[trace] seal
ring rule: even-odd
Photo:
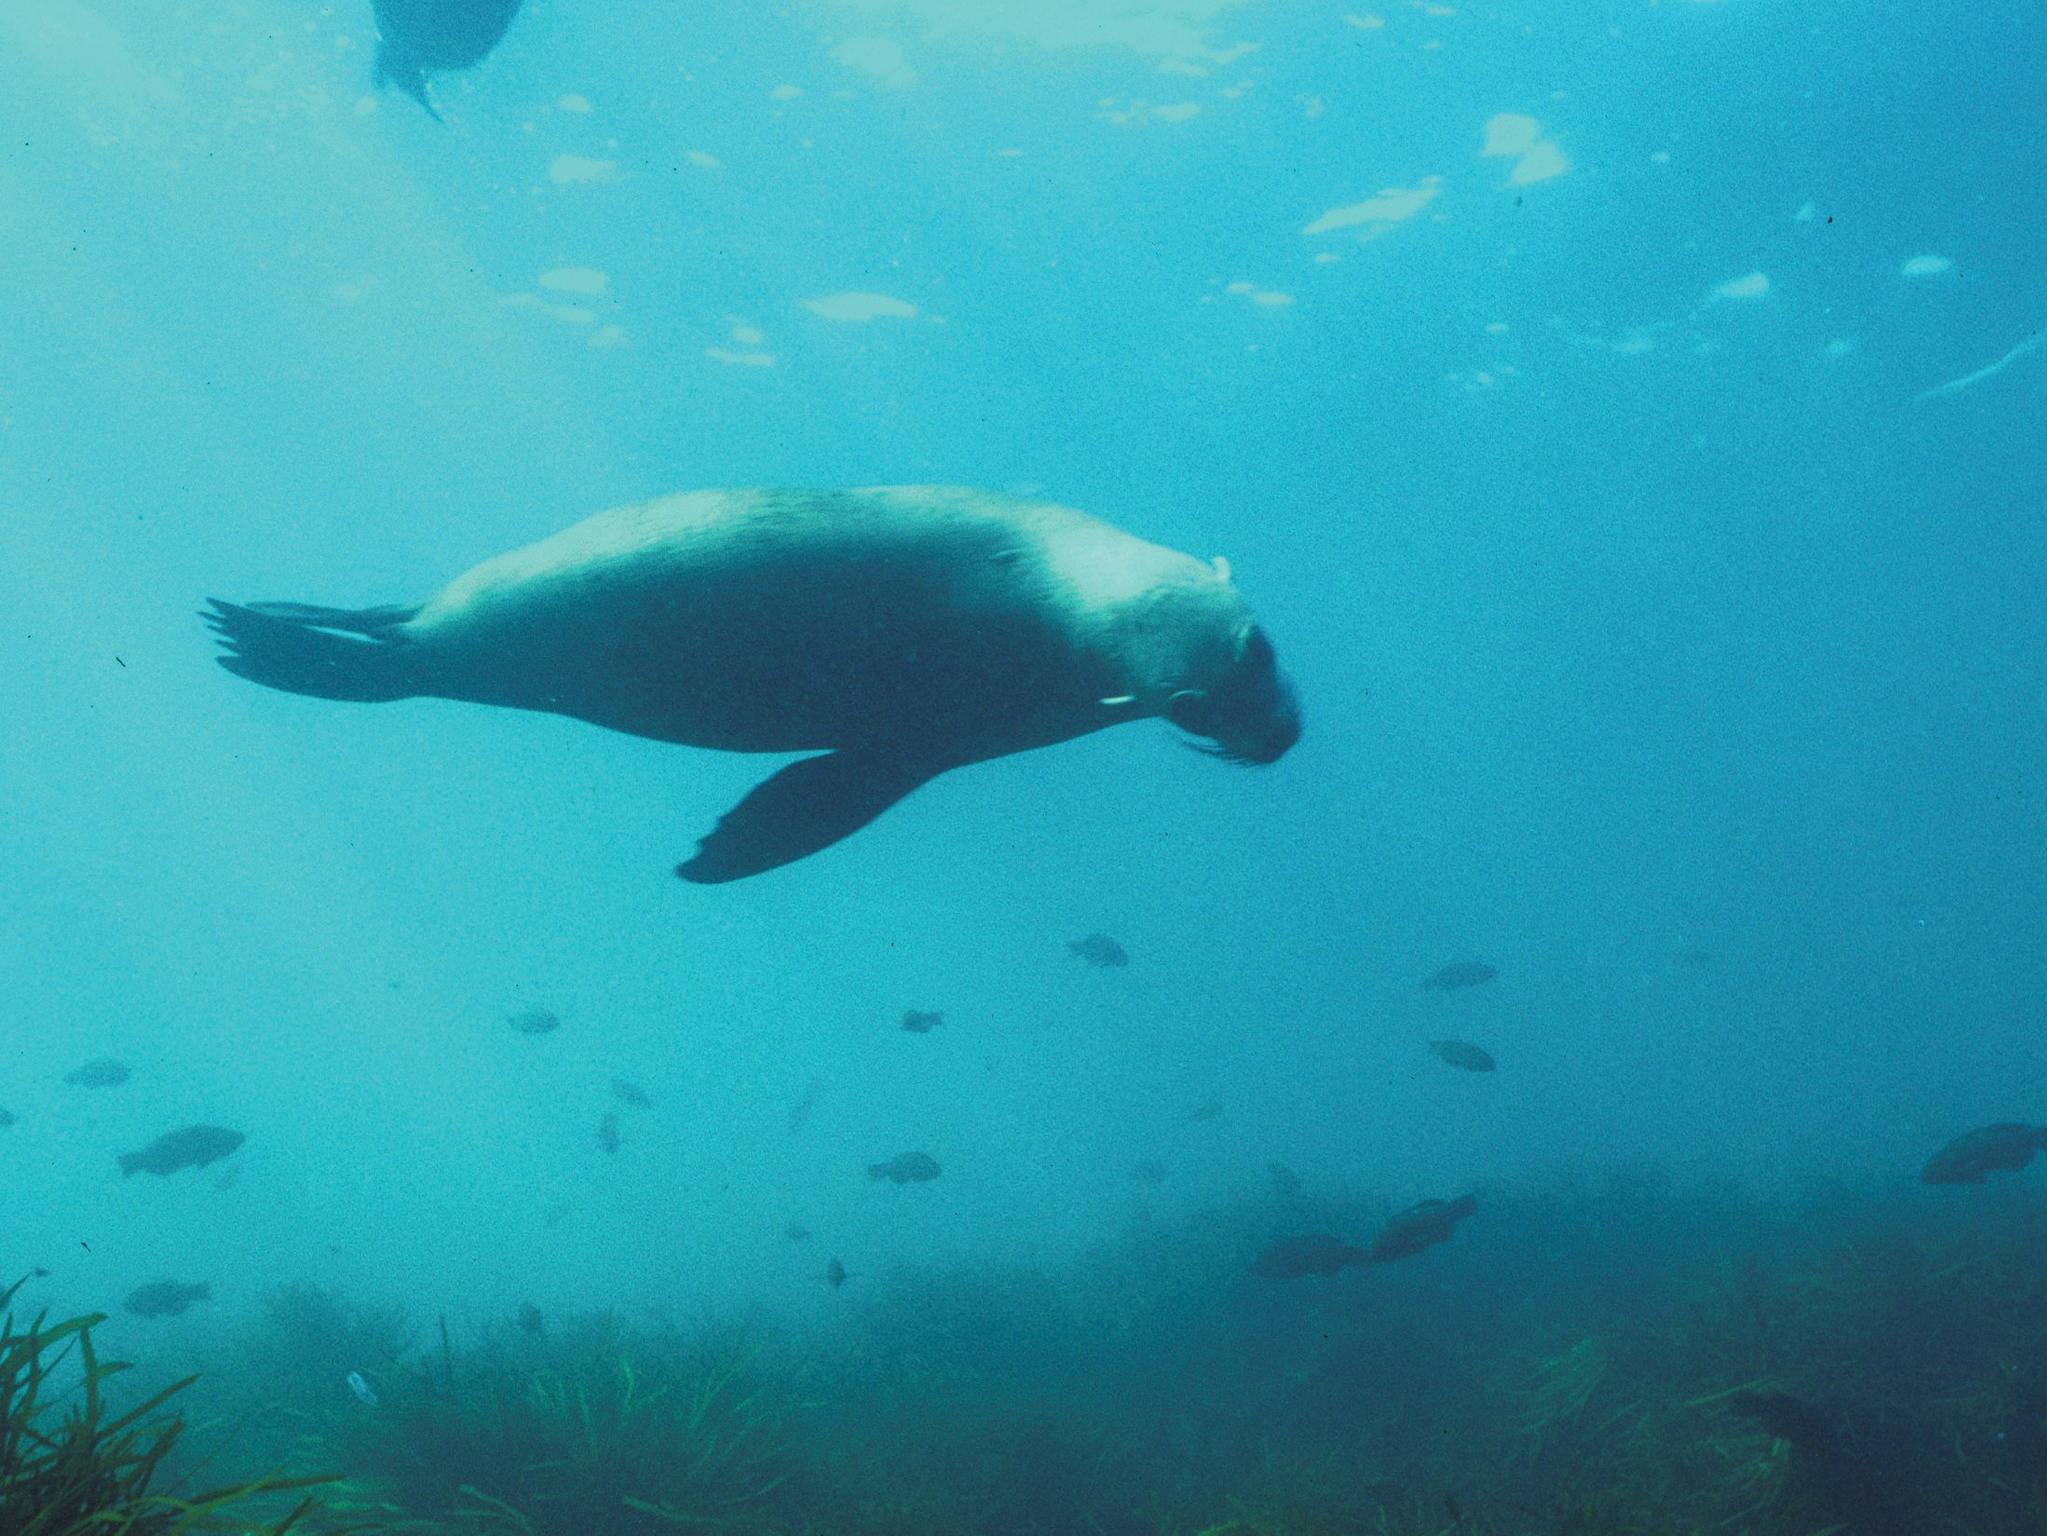
[[[379,39],[373,66],[373,88],[393,85],[415,99],[436,122],[441,120],[428,89],[427,72],[469,68],[481,62],[499,44],[524,0],[374,0],[373,8]]]
[[[605,511],[532,545],[485,560],[418,607],[332,608],[290,603],[211,603],[204,616],[224,643],[223,667],[267,687],[325,699],[373,702],[427,696],[559,714],[662,742],[740,752],[811,752],[761,782],[720,820],[677,874],[699,884],[738,880],[808,856],[852,833],[934,776],[969,764],[1047,746],[1128,721],[1161,717],[1201,740],[1190,744],[1233,763],[1272,764],[1300,737],[1297,696],[1222,561],[1200,562],[1072,509],[955,486],[895,486],[841,491],[739,490],[682,493]]]

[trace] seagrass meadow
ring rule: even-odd
[[[524,1328],[514,1319],[418,1319],[307,1283],[285,1287],[193,1358],[165,1345],[129,1391],[90,1350],[90,1320],[8,1327],[2,1529],[37,1532],[330,1529],[589,1536],[676,1531],[1248,1536],[1757,1532],[1770,1536],[2036,1533],[2047,1508],[2047,1198],[2018,1187],[1954,1202],[1831,1188],[1765,1205],[1727,1190],[1684,1193],[1656,1180],[1615,1176],[1588,1183],[1491,1192],[1461,1240],[1403,1269],[1284,1284],[1249,1276],[1248,1260],[1272,1230],[1367,1224],[1379,1211],[1362,1201],[1251,1195],[1127,1232],[1068,1266],[903,1267],[831,1297],[807,1325],[743,1316],[685,1322],[597,1309]],[[284,1491],[305,1502],[263,1517],[232,1513]],[[199,1375],[151,1392],[155,1377],[190,1367]],[[194,1462],[223,1484],[195,1494]],[[350,1370],[371,1386],[367,1402],[343,1384]]]

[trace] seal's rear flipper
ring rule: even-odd
[[[675,870],[680,877],[694,883],[722,883],[748,877],[806,857],[850,835],[948,766],[853,751],[840,751],[794,761],[751,790],[700,843],[697,852]]]
[[[238,605],[212,599],[204,617],[228,651],[216,659],[227,670],[255,682],[284,691],[334,700],[379,702],[412,697],[420,691],[414,647],[391,633],[418,610],[395,608],[347,610],[281,603]]]

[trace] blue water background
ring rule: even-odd
[[[437,86],[447,126],[368,86],[368,4],[6,0],[0,23],[0,1046],[0,1238],[10,1270],[50,1265],[53,1304],[105,1306],[144,1280],[210,1279],[224,1315],[295,1276],[478,1316],[516,1306],[811,1307],[827,1247],[864,1270],[977,1255],[1050,1256],[1263,1179],[1266,1160],[1395,1202],[1636,1164],[1778,1191],[1822,1179],[1898,1183],[1951,1133],[1993,1118],[2045,1118],[2041,654],[2047,634],[2047,351],[1941,396],[2047,324],[2047,14],[2030,7],[1706,4],[1386,7],[1366,30],[1339,6],[1167,4],[1209,50],[1045,45],[966,6],[530,4],[494,58]],[[769,765],[443,702],[352,707],[258,691],[218,671],[195,611],[204,597],[413,602],[476,560],[616,502],[699,486],[923,482],[1033,488],[1181,549],[1227,556],[1304,695],[1305,740],[1269,771],[1215,765],[1148,725],[948,776],[829,854],[745,885],[692,888],[669,869]],[[113,1156],[192,1119],[247,1131],[238,1181],[119,1179]],[[1531,116],[1569,169],[1523,185],[1481,147],[1498,114]],[[1413,217],[1304,235],[1326,211],[1437,179]],[[888,294],[917,314],[837,323],[801,306],[842,290]],[[947,1170],[922,1189],[871,1185],[862,1165],[916,1147]],[[892,39],[915,78],[890,83],[833,55],[857,37]],[[1477,1038],[1502,1061],[1492,1080],[1448,1072],[1422,1042]],[[1496,984],[1446,996],[1419,980],[1467,956],[1499,966]],[[1086,969],[1063,946],[1097,928],[1128,946],[1127,971]],[[100,1054],[136,1076],[99,1094],[58,1080]],[[567,267],[606,275],[594,302],[540,284]],[[559,155],[609,163],[610,180],[557,182]],[[526,1039],[504,1017],[537,1004],[565,1025]],[[613,1075],[644,1085],[652,1110],[613,1104]],[[910,1007],[945,1011],[928,1037],[895,1027]],[[616,1158],[594,1140],[607,1108],[624,1117]]]

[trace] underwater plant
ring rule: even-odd
[[[557,1536],[624,1536],[673,1525],[740,1531],[764,1529],[791,1470],[779,1404],[743,1347],[726,1340],[691,1349],[670,1338],[634,1336],[606,1317],[522,1339],[512,1348],[493,1342],[458,1354],[450,1344],[388,1388],[377,1408],[353,1415],[337,1446],[360,1480],[347,1491],[373,1506],[437,1523],[452,1532]]]
[[[195,1378],[179,1380],[133,1406],[118,1410],[106,1397],[105,1383],[129,1366],[98,1357],[91,1335],[104,1316],[93,1313],[51,1325],[42,1314],[21,1328],[10,1310],[0,1316],[0,1530],[11,1536],[172,1536],[208,1531],[265,1532],[278,1536],[300,1524],[318,1505],[304,1490],[329,1482],[329,1477],[263,1477],[191,1492],[161,1474],[186,1425],[168,1406]],[[293,1493],[297,1502],[263,1524],[259,1508]],[[0,1293],[0,1309],[6,1309],[19,1283]]]

